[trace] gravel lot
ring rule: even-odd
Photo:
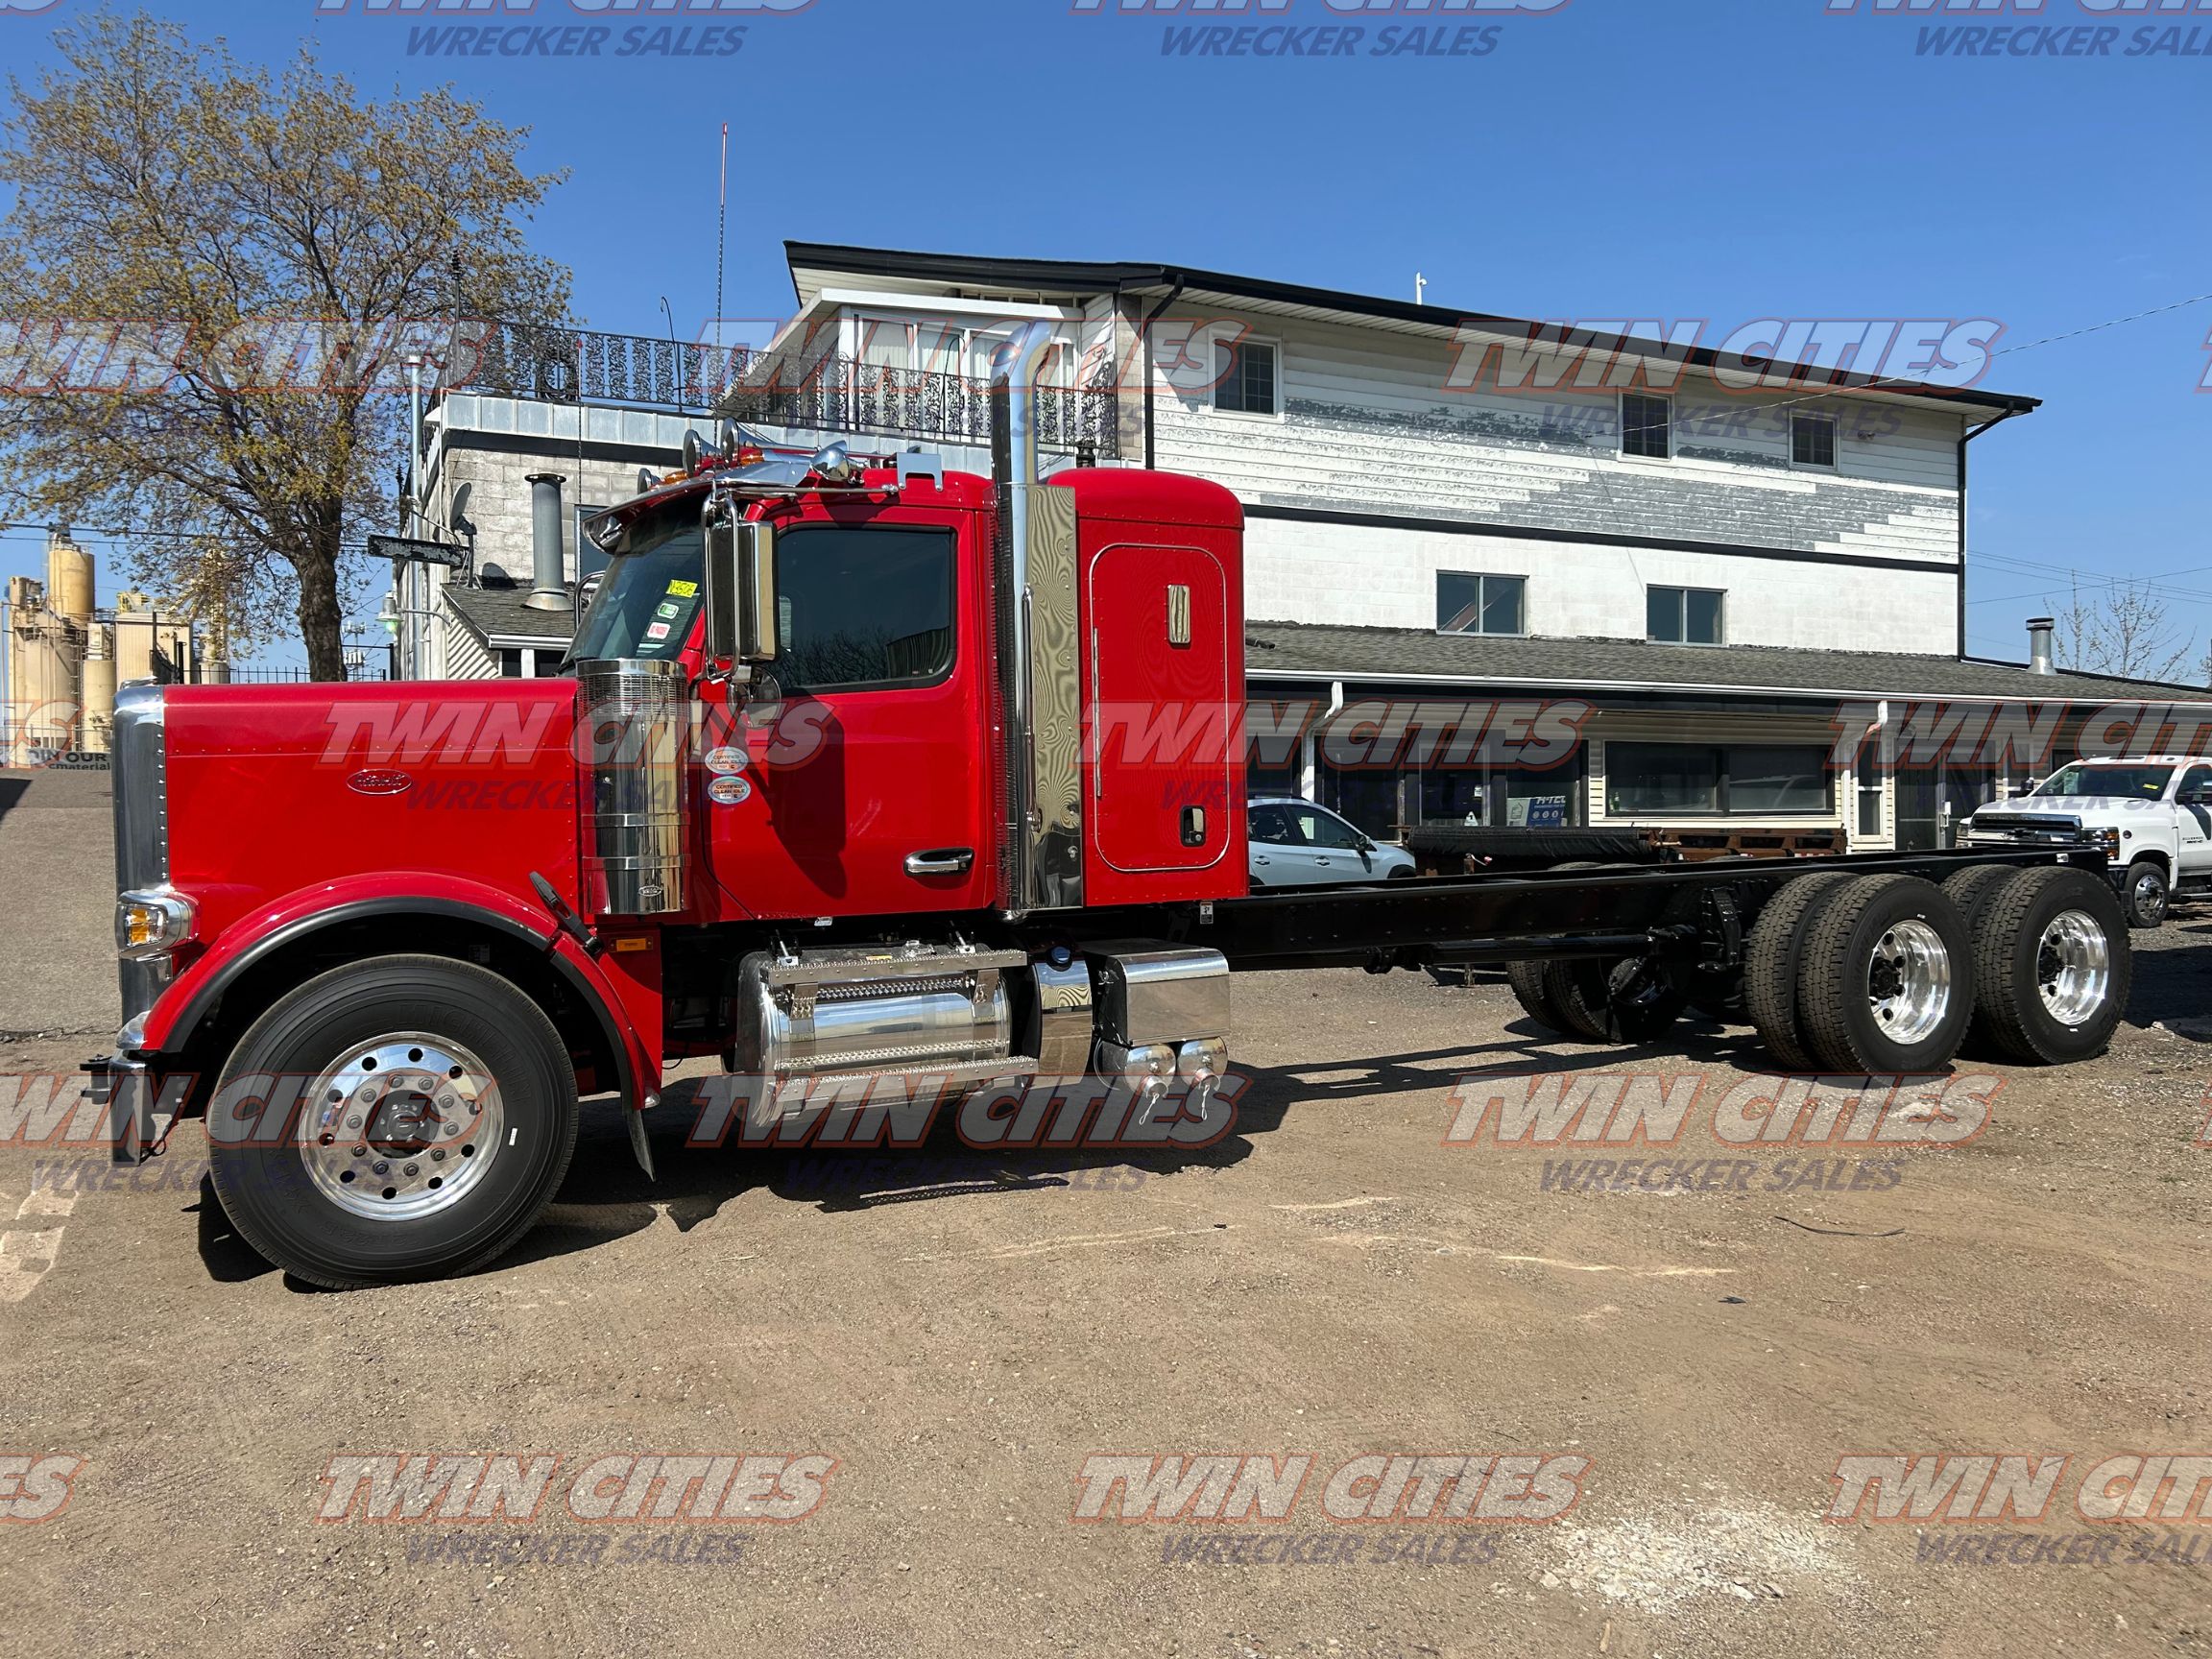
[[[1815,1149],[1720,1146],[1694,1123],[1669,1157],[1756,1160],[1757,1179],[1714,1190],[1546,1191],[1546,1151],[1444,1144],[1464,1073],[1696,1071],[1717,1092],[1764,1065],[1743,1032],[1685,1025],[1665,1050],[1590,1051],[1541,1040],[1494,978],[1456,988],[1342,973],[1239,979],[1238,1065],[1252,1077],[1232,1136],[1193,1157],[974,1153],[946,1134],[922,1152],[870,1156],[686,1149],[681,1097],[655,1116],[658,1185],[635,1170],[615,1113],[597,1106],[554,1215],[512,1260],[468,1281],[338,1296],[292,1286],[230,1236],[199,1176],[196,1125],[134,1181],[67,1148],[0,1147],[0,1455],[73,1456],[66,1507],[41,1525],[0,1526],[0,1651],[25,1652],[714,1653],[763,1645],[823,1654],[1141,1652],[1209,1655],[2196,1653],[2212,1649],[2212,1525],[2087,1526],[2071,1507],[2078,1478],[2108,1454],[2210,1451],[2205,1097],[2212,925],[2186,916],[2146,939],[2130,1018],[2106,1059],[2063,1070],[1998,1072],[1990,1126],[1968,1144],[1892,1153],[1894,1184],[1803,1183]],[[1587,1456],[1574,1509],[1551,1525],[1346,1524],[1324,1511],[1328,1475],[1359,1455]],[[833,1457],[818,1507],[785,1526],[576,1521],[561,1496],[594,1458],[636,1454]],[[1839,1456],[1917,1453],[2071,1455],[2041,1526],[1829,1524]],[[1089,1455],[1310,1455],[1315,1473],[1277,1526],[1073,1524]],[[534,1519],[474,1525],[317,1521],[349,1468],[332,1458],[441,1453],[559,1456],[551,1496]],[[2105,1539],[2103,1558],[1938,1565],[1921,1541],[2002,1533]],[[0,1069],[21,1076],[74,1069],[84,1038],[0,1043]]]

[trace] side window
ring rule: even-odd
[[[1279,805],[1263,805],[1252,808],[1250,815],[1250,836],[1253,841],[1276,845],[1294,844],[1296,839],[1286,810]]]
[[[916,687],[938,684],[950,674],[955,656],[955,539],[950,530],[812,525],[794,528],[778,537],[776,558],[779,608],[777,677],[787,692],[845,692]]]
[[[2186,772],[2176,792],[2176,804],[2205,805],[2212,805],[2212,766],[2194,766]]]
[[[1331,814],[1316,811],[1298,813],[1299,826],[1305,841],[1314,847],[1333,850],[1348,850],[1358,846],[1358,833],[1350,825]]]

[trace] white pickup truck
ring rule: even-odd
[[[2131,926],[2148,929],[2161,924],[2173,893],[2212,889],[2212,762],[2190,757],[2083,759],[2062,767],[2027,795],[1983,806],[1971,816],[1966,836],[1967,845],[2009,845],[2087,838],[2103,843],[2111,859],[2111,874]]]

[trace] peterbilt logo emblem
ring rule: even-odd
[[[350,775],[346,781],[346,787],[364,796],[390,796],[402,794],[412,787],[414,781],[410,775],[402,771],[383,770],[363,770]]]

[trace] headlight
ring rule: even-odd
[[[170,890],[126,892],[118,897],[115,918],[115,939],[118,955],[126,959],[137,960],[166,955],[192,936],[195,910],[190,901]]]
[[[2090,839],[2104,850],[2108,855],[2117,857],[2121,844],[2121,832],[2117,827],[2101,827],[2091,832]]]

